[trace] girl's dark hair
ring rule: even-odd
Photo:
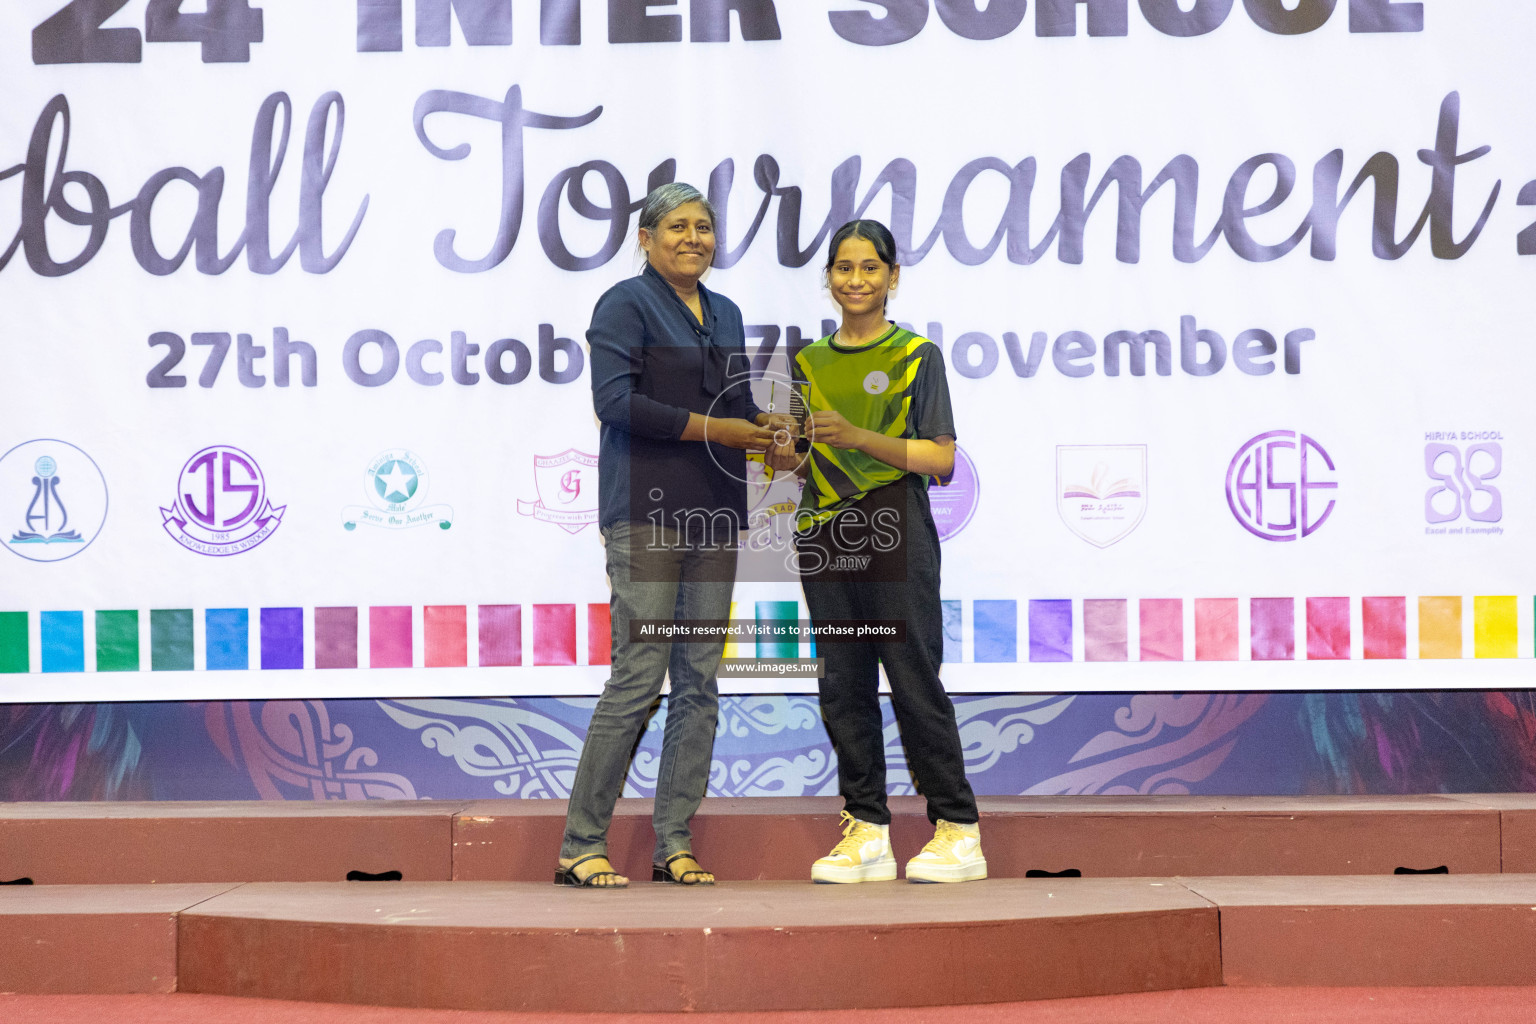
[[[896,241],[889,230],[883,223],[869,219],[858,219],[846,223],[833,234],[831,241],[825,270],[830,271],[835,261],[840,245],[849,238],[857,238],[869,241],[873,246],[879,259],[889,267],[898,266]]]

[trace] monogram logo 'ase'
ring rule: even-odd
[[[1336,505],[1337,481],[1331,477],[1336,468],[1330,456],[1313,438],[1295,431],[1277,430],[1261,434],[1247,441],[1232,458],[1226,477],[1226,497],[1233,515],[1247,531],[1267,541],[1287,542],[1310,536],[1324,524]]]

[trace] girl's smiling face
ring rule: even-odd
[[[840,244],[828,271],[828,288],[833,298],[847,315],[855,316],[872,312],[883,312],[890,291],[899,278],[899,267],[892,267],[881,260],[873,243],[864,238],[849,237]]]

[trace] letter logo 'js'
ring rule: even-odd
[[[200,554],[219,557],[243,553],[261,544],[279,528],[286,506],[273,507],[267,499],[265,478],[255,459],[241,449],[219,444],[194,453],[178,476],[177,497],[170,507],[160,509],[166,533],[185,549]]]

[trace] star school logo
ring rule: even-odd
[[[393,458],[383,468],[371,470],[375,493],[389,503],[402,505],[417,493],[420,476],[413,465],[403,459]]]
[[[534,456],[534,474],[538,497],[535,501],[518,500],[519,514],[557,525],[573,535],[598,519],[597,457],[572,448],[552,456]]]
[[[380,453],[367,466],[363,475],[363,491],[371,505],[349,505],[342,510],[343,527],[351,532],[360,524],[387,530],[400,530],[432,525],[444,530],[451,529],[454,509],[448,504],[424,504],[428,493],[429,475],[421,459],[409,449],[393,448]]]
[[[0,457],[0,500],[5,518],[0,524],[9,534],[5,546],[15,554],[32,561],[47,562],[62,561],[86,549],[103,528],[108,502],[105,480],[96,464],[84,451],[68,443],[50,439],[38,439],[20,444]]]
[[[168,508],[160,508],[164,529],[171,538],[188,550],[203,555],[220,557],[243,553],[261,544],[279,528],[286,505],[273,508],[267,498],[264,476],[255,459],[240,449],[218,444],[196,452],[182,468],[178,480],[176,501]]]

